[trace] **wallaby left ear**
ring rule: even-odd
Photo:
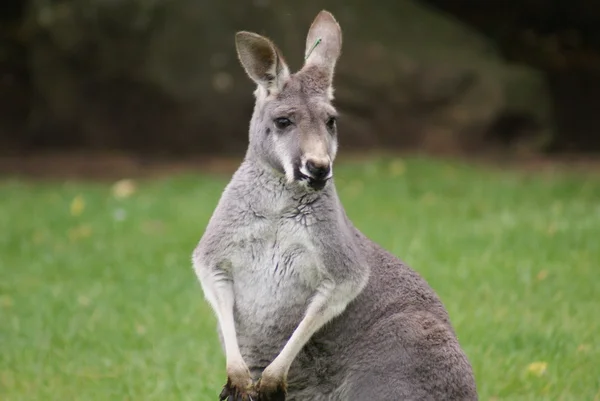
[[[309,30],[306,41],[305,64],[305,68],[312,67],[316,67],[324,71],[328,80],[328,84],[332,85],[333,76],[336,63],[341,53],[342,39],[342,33],[339,25],[332,14],[326,10],[322,10],[316,17]]]
[[[289,69],[280,52],[271,40],[256,33],[241,31],[236,34],[235,40],[238,57],[248,76],[260,86],[267,90],[267,93],[273,93],[279,91],[289,76]]]

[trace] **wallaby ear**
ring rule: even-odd
[[[242,31],[237,33],[235,38],[237,54],[241,63],[249,77],[259,85],[266,89],[268,93],[278,92],[282,87],[284,82],[289,76],[289,69],[277,47],[267,38],[255,33]]]
[[[332,14],[323,9],[316,17],[309,30],[306,41],[305,64],[305,68],[313,66],[324,70],[329,81],[328,84],[331,85],[333,77],[335,66],[341,52],[342,40],[342,33],[339,25]]]

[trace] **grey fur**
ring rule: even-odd
[[[306,49],[312,46],[315,35],[324,38],[322,47],[317,46],[300,71],[291,75],[278,49],[267,39],[252,33],[239,33],[236,40],[241,63],[258,85],[256,105],[250,126],[250,144],[244,160],[223,192],[221,199],[193,255],[193,263],[203,289],[219,320],[219,333],[226,354],[228,382],[221,398],[235,400],[282,400],[287,385],[287,400],[478,400],[472,368],[458,342],[445,308],[425,280],[394,256],[364,236],[347,218],[331,178],[320,191],[308,185],[311,181],[298,173],[310,157],[328,158],[332,164],[337,148],[337,134],[325,123],[336,113],[331,103],[333,70],[340,52],[341,32],[332,15],[324,11],[318,15],[309,32]],[[273,120],[285,115],[294,122],[290,127],[278,129]]]

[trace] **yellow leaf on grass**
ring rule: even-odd
[[[534,362],[529,364],[527,367],[527,372],[539,377],[545,374],[547,370],[547,364],[546,362],[538,361],[539,362]]]
[[[435,203],[436,201],[436,197],[433,193],[429,192],[426,192],[421,198],[421,202],[427,205],[431,205]]]
[[[5,308],[9,308],[13,306],[14,304],[14,302],[12,298],[8,295],[2,295],[4,296],[0,296],[0,307]]]
[[[541,281],[547,278],[548,276],[548,271],[546,270],[542,270],[536,275],[536,279],[539,281]]]
[[[89,305],[91,301],[89,297],[83,295],[79,295],[77,299],[78,304],[85,307]]]
[[[352,181],[346,186],[346,190],[349,196],[352,197],[358,196],[362,191],[364,186],[362,182],[360,181]]]
[[[457,174],[456,173],[456,169],[452,167],[448,166],[446,166],[443,171],[445,178],[455,178]]]
[[[142,222],[140,226],[141,230],[144,234],[160,234],[164,232],[165,228],[165,226],[163,222],[159,220],[150,220],[148,221]]]
[[[78,216],[82,214],[85,208],[85,202],[82,196],[78,194],[72,201],[70,205],[70,214],[73,216]]]
[[[37,230],[39,231],[35,231],[32,236],[32,242],[37,245],[40,244],[44,242],[46,238],[46,233],[43,231],[41,231]]]
[[[68,234],[68,236],[71,241],[75,241],[89,237],[92,233],[92,229],[90,226],[86,225],[83,225],[69,229]]]
[[[389,166],[389,172],[392,177],[398,177],[404,174],[406,170],[406,168],[404,163],[401,159],[397,159],[393,161],[392,161]]]
[[[130,179],[124,179],[119,181],[118,181],[113,185],[112,189],[112,193],[114,197],[120,199],[124,198],[128,198],[136,192],[137,187],[134,181]]]
[[[586,353],[590,351],[591,347],[589,344],[581,344],[577,347],[577,351],[582,353]]]

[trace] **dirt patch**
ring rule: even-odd
[[[109,181],[124,178],[157,178],[186,173],[207,173],[223,175],[231,175],[242,161],[243,156],[219,157],[208,157],[204,156],[183,158],[162,158],[137,156],[124,153],[70,153],[39,153],[15,156],[0,156],[0,178],[18,178],[30,180],[76,180]],[[541,172],[550,173],[558,171],[570,171],[600,176],[600,157],[586,157],[579,155],[565,155],[558,157],[552,157],[532,155],[519,155],[500,153],[491,153],[474,155],[470,154],[445,153],[441,154],[419,154],[451,161],[458,161],[462,163],[472,163],[493,168],[525,170],[531,172]],[[344,152],[338,158],[337,163],[356,163],[379,157],[410,157],[418,154],[378,151],[360,152]]]
[[[196,171],[208,173],[225,174],[235,171],[242,158],[218,158],[204,157],[180,159],[171,159],[142,157],[121,153],[79,153],[54,153],[32,154],[25,156],[0,156],[0,176],[7,177],[16,177],[30,179],[58,179],[103,181],[118,179],[125,177],[134,178],[155,178]]]

